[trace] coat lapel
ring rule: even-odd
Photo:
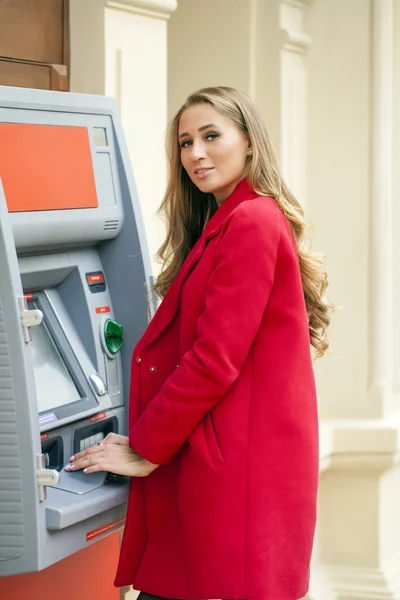
[[[206,226],[203,233],[186,259],[167,293],[158,310],[154,316],[147,329],[137,346],[137,350],[150,345],[162,334],[175,317],[178,312],[180,301],[182,288],[186,279],[194,267],[200,259],[206,247],[208,240],[215,236],[221,229],[230,213],[242,202],[258,196],[250,187],[246,179],[240,182],[233,192],[216,212]]]

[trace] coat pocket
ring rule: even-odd
[[[215,467],[221,466],[224,462],[223,454],[215,432],[214,425],[212,419],[211,413],[208,413],[203,420],[203,429],[207,448],[210,459],[212,463]]]

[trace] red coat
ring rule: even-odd
[[[128,511],[116,585],[134,584],[135,589],[164,597],[208,599],[297,600],[306,594],[315,523],[318,468],[318,434],[316,400],[307,318],[297,255],[290,227],[274,200],[256,195],[244,179],[213,216],[180,271],[168,293],[132,355],[130,437],[131,446],[152,462],[163,465],[145,479],[132,479]]]

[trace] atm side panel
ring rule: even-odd
[[[124,221],[120,234],[114,240],[102,242],[99,246],[99,253],[107,279],[109,290],[117,320],[124,326],[124,345],[121,352],[125,406],[128,411],[130,381],[131,361],[133,349],[145,331],[149,320],[155,311],[155,307],[152,303],[151,283],[152,279],[150,258],[147,245],[145,231],[129,155],[118,117],[113,115],[114,135],[109,137],[110,150],[112,158],[114,186],[118,200],[123,205]]]
[[[3,309],[2,298],[0,293],[0,561],[6,561],[21,557],[24,551],[23,509],[22,496],[22,481],[20,447],[17,430],[17,420],[14,389],[10,360],[8,338],[6,331],[5,315]]]
[[[36,460],[40,453],[40,439],[37,418],[36,398],[33,371],[29,351],[29,344],[24,338],[21,307],[19,303],[22,296],[22,289],[13,237],[2,186],[0,181],[0,376],[0,576],[21,572],[36,570],[39,558],[39,536],[40,522],[44,517],[44,512],[39,509]],[[29,332],[25,328],[25,336]]]

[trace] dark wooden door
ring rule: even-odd
[[[0,85],[5,85],[64,91],[69,91],[69,0],[0,0]]]

